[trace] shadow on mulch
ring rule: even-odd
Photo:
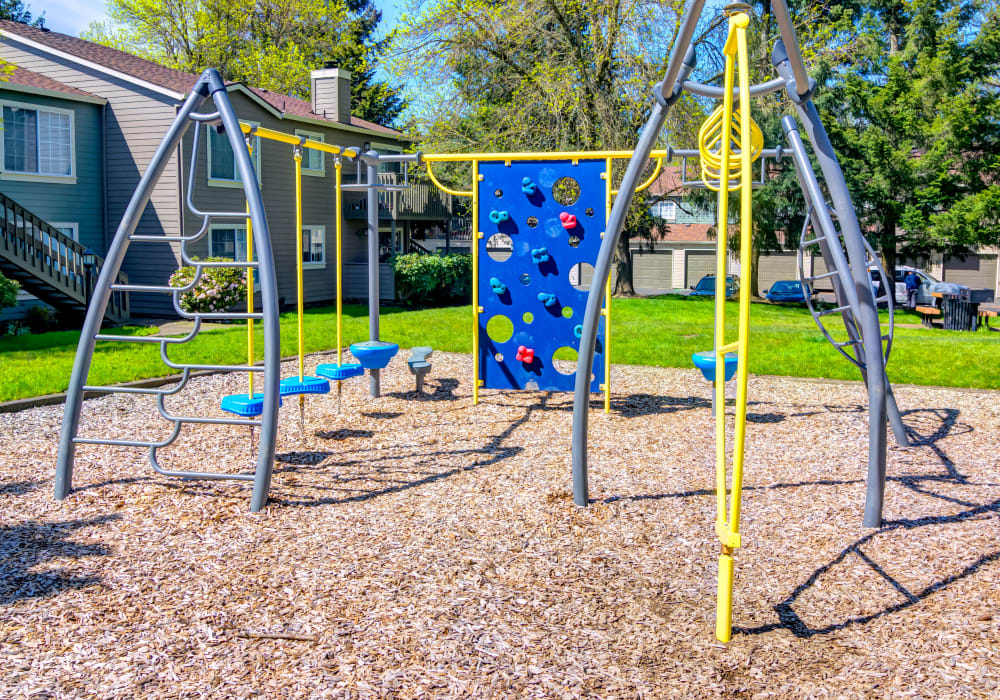
[[[4,484],[0,484],[0,495],[4,494],[17,495],[24,495],[37,488],[44,482],[38,481],[21,481],[19,482],[12,482]]]
[[[335,492],[341,494],[314,498],[292,498],[273,493],[269,502],[285,506],[305,506],[309,507],[366,501],[443,480],[461,473],[482,469],[499,463],[521,453],[524,449],[519,446],[505,446],[504,442],[519,428],[528,422],[535,411],[546,410],[547,396],[542,396],[537,403],[524,407],[524,414],[515,420],[481,446],[467,449],[415,452],[405,455],[394,454],[380,457],[375,450],[367,457],[328,465],[332,469],[365,466],[363,473],[344,476],[337,474],[324,475],[323,480],[328,485],[318,486],[310,483],[307,488]],[[466,465],[440,470],[433,469],[448,457],[470,456],[476,460]],[[377,487],[351,487],[352,482],[379,483]],[[402,462],[406,467],[398,467]],[[281,471],[291,471],[293,467]]]
[[[375,419],[391,419],[399,417],[404,414],[401,412],[366,412],[361,414],[362,416]]]
[[[920,494],[965,507],[964,511],[949,515],[934,515],[885,521],[880,529],[862,537],[847,546],[829,562],[819,567],[781,602],[774,606],[779,622],[751,628],[734,627],[733,632],[750,635],[761,634],[782,628],[801,638],[827,634],[855,625],[865,624],[879,618],[908,609],[933,594],[945,589],[954,583],[974,575],[984,567],[1000,560],[1000,550],[986,553],[954,574],[933,582],[918,591],[910,591],[863,551],[862,547],[880,535],[897,530],[908,530],[959,523],[979,517],[1000,514],[1000,499],[978,504],[926,488],[925,483],[960,486],[1000,486],[1000,484],[977,484],[969,481],[937,443],[945,437],[972,433],[973,427],[956,422],[960,412],[950,408],[938,409],[918,409],[902,412],[912,446],[930,447],[940,461],[945,473],[917,474],[889,477],[888,482],[898,483]],[[825,625],[814,627],[807,625],[793,609],[794,603],[826,573],[846,559],[852,553],[906,599],[870,614],[832,621]]]
[[[452,378],[442,378],[436,380],[428,379],[425,383],[425,389],[429,389],[433,386],[433,391],[429,391],[419,392],[415,391],[403,392],[392,392],[385,395],[387,396],[401,400],[422,401],[453,401],[463,398],[455,394],[455,390],[459,385],[459,380]]]
[[[99,583],[100,578],[92,576],[71,576],[61,569],[52,569],[42,572],[31,572],[32,569],[52,559],[71,557],[107,556],[112,550],[102,545],[83,545],[64,539],[75,530],[116,520],[120,517],[113,514],[89,520],[78,520],[55,523],[29,522],[14,526],[0,527],[0,554],[3,558],[4,571],[0,581],[0,607],[10,605],[20,600],[53,596],[65,590],[78,589]]]
[[[322,439],[333,440],[343,440],[353,438],[369,438],[374,436],[374,431],[365,429],[349,429],[345,428],[331,431],[316,431],[315,436]]]

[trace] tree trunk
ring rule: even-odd
[[[624,232],[618,242],[615,260],[615,264],[617,275],[617,280],[614,286],[613,295],[617,297],[632,297],[637,296],[634,288],[633,279],[633,262],[627,232]]]
[[[759,263],[761,252],[758,245],[752,243],[751,253],[750,288],[751,298],[760,298],[758,277],[759,271]]]

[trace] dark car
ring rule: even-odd
[[[715,275],[706,275],[694,286],[690,288],[689,296],[715,296],[716,279]],[[726,298],[733,298],[737,293],[739,289],[739,281],[737,277],[733,275],[727,275],[726,282]]]
[[[770,289],[764,290],[765,298],[773,302],[797,302],[804,303],[806,300],[805,292],[801,282],[794,280],[781,280],[773,283]]]

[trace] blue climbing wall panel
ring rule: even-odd
[[[575,373],[564,374],[567,368],[554,365],[553,356],[559,348],[579,349],[578,327],[583,323],[588,292],[578,281],[589,278],[598,255],[606,220],[604,160],[581,160],[576,162],[556,161],[480,162],[478,229],[484,234],[479,241],[479,299],[483,312],[479,315],[480,375],[484,388],[574,391]],[[605,357],[604,322],[601,317],[592,371],[591,391],[598,392],[603,378]],[[573,178],[579,187],[579,197],[570,204],[559,204],[552,188],[563,177]],[[517,358],[520,346],[533,351],[529,362]],[[576,277],[577,287],[571,284],[571,274]]]

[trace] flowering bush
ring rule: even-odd
[[[243,268],[227,267],[204,268],[199,281],[191,290],[180,294],[179,302],[182,309],[189,313],[215,313],[224,312],[240,301],[246,298],[246,276]],[[185,287],[194,279],[195,267],[181,267],[170,277],[169,285],[173,287]],[[206,262],[227,262],[225,258],[208,258]]]

